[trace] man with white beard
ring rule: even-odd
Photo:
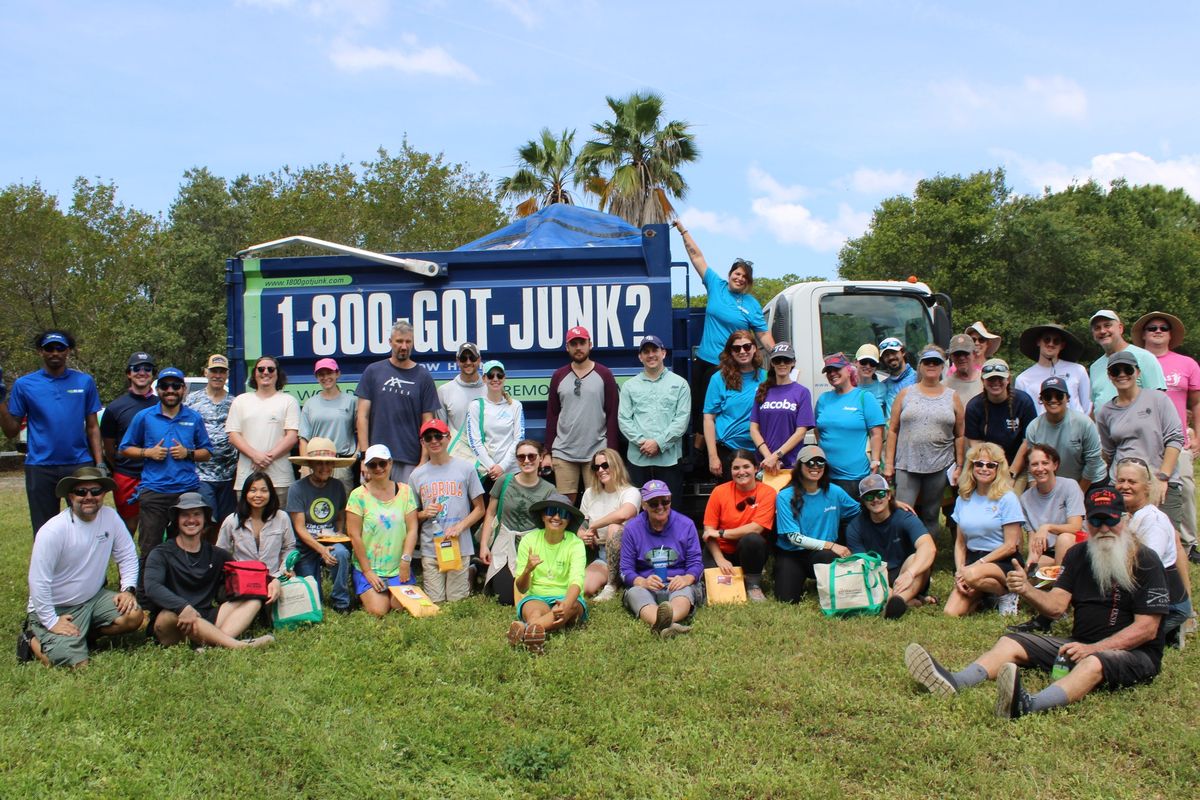
[[[905,651],[905,664],[913,678],[935,694],[948,696],[992,678],[998,682],[996,716],[1012,719],[1076,702],[1098,687],[1117,689],[1151,681],[1159,672],[1164,642],[1162,622],[1169,609],[1165,573],[1159,557],[1128,531],[1123,497],[1109,487],[1097,487],[1088,492],[1085,502],[1088,541],[1069,550],[1054,586],[1044,591],[1029,585],[1024,567],[1014,559],[1014,570],[1007,574],[1007,588],[1022,597],[1038,612],[1054,620],[1074,605],[1074,620],[1071,638],[1028,633],[1009,633],[966,668],[956,673],[943,668],[921,645],[912,642]],[[1021,687],[1019,667],[1034,667],[1050,671],[1055,682],[1032,696]]]

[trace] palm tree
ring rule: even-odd
[[[525,198],[515,209],[518,217],[525,217],[553,203],[575,204],[567,186],[576,183],[573,144],[575,131],[564,130],[558,139],[547,127],[540,131],[540,140],[531,140],[518,149],[518,169],[512,176],[500,179],[497,184],[497,191],[502,198],[514,199]]]
[[[624,99],[606,98],[615,119],[592,125],[597,137],[584,144],[577,162],[577,179],[583,183],[586,191],[598,196],[600,209],[617,215],[636,225],[670,221],[676,214],[667,196],[682,200],[688,187],[678,169],[680,165],[698,160],[699,154],[688,122],[673,120],[662,124],[663,98],[654,92],[635,92]]]

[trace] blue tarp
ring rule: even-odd
[[[621,218],[591,209],[563,204],[555,204],[456,249],[462,251],[623,246],[641,246],[641,231]]]

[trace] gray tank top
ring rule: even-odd
[[[954,390],[945,387],[938,397],[925,396],[915,385],[908,388],[902,405],[896,451],[896,468],[915,473],[931,473],[944,470],[952,464],[955,458],[954,439],[955,414],[953,401],[955,396]]]

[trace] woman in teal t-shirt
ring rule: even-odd
[[[541,519],[542,527],[529,532],[522,538],[518,548],[515,573],[515,589],[525,595],[516,605],[517,620],[510,625],[508,640],[514,646],[524,645],[531,653],[542,654],[547,632],[560,629],[587,618],[587,606],[583,597],[586,569],[586,547],[575,532],[583,520],[583,514],[563,495],[555,494],[530,506],[530,514]]]
[[[709,470],[713,476],[728,480],[728,461],[733,451],[742,450],[753,452],[755,448],[750,431],[750,418],[757,389],[766,376],[763,366],[763,357],[749,331],[737,330],[730,335],[720,356],[721,370],[711,377],[704,401],[704,438],[709,460]]]

